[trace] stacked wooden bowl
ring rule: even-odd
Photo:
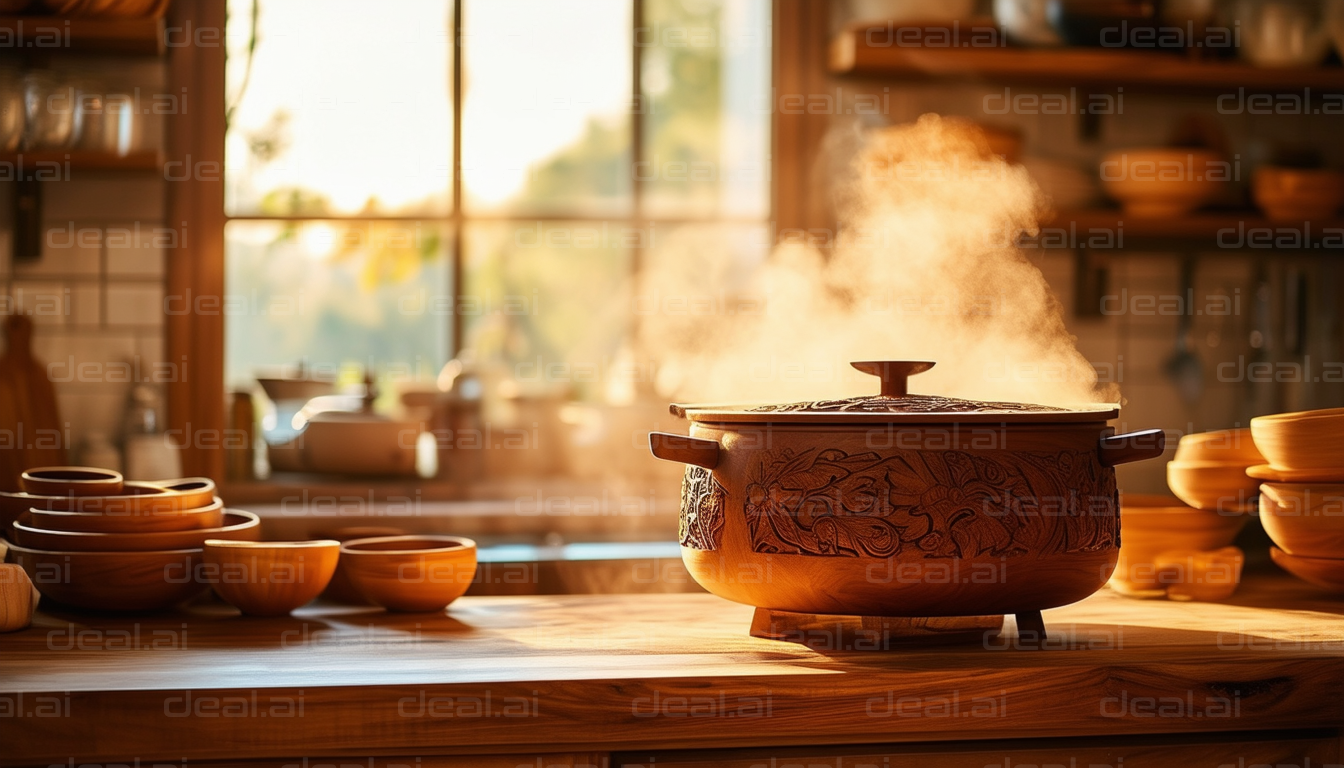
[[[254,541],[260,536],[259,519],[252,513],[224,509],[211,479],[194,478],[156,483],[125,482],[118,472],[82,467],[51,467],[31,470],[21,475],[21,493],[0,493],[0,515],[10,542],[6,559],[21,566],[37,588],[48,599],[74,607],[108,611],[140,611],[166,608],[198,595],[206,587],[197,572],[206,539]]]
[[[1251,419],[1251,429],[1256,443],[1267,462],[1249,469],[1248,474],[1264,480],[1259,506],[1262,525],[1276,546],[1271,548],[1271,556],[1276,564],[1307,582],[1338,592],[1344,592],[1344,415],[1344,409],[1323,410],[1278,414]]]
[[[1181,438],[1174,458],[1167,466],[1168,487],[1180,500],[1197,509],[1236,514],[1255,510],[1260,481],[1247,475],[1248,468],[1265,463],[1265,459],[1256,446],[1250,430],[1242,428],[1216,431],[1187,435]]]

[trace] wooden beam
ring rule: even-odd
[[[175,380],[168,387],[168,422],[176,440],[183,445],[183,469],[186,474],[224,478],[224,452],[217,447],[226,424],[224,384],[224,242],[224,49],[225,3],[218,0],[176,0],[171,9],[170,24],[176,27],[218,31],[217,35],[196,35],[189,45],[171,47],[169,58],[170,93],[186,92],[183,109],[167,122],[167,161],[186,163],[187,179],[167,181],[168,225],[179,230],[178,246],[168,253],[166,304],[184,310],[166,317],[166,349],[170,361],[186,361]]]

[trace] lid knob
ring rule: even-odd
[[[931,369],[936,364],[931,361],[861,361],[850,363],[856,370],[880,377],[881,383],[880,395],[886,397],[900,397],[908,394],[908,377]]]

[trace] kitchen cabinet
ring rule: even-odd
[[[120,618],[41,611],[34,627],[0,638],[0,765],[140,764],[400,768],[569,765],[738,766],[849,766],[1180,765],[1184,766],[1323,765],[1337,763],[1344,716],[1344,605],[1283,576],[1256,576],[1227,605],[1128,600],[1108,591],[1044,614],[1049,634],[1044,644],[1010,630],[986,643],[877,652],[847,650],[820,631],[805,645],[749,637],[752,610],[705,594],[462,598],[443,614],[390,614],[368,608],[315,604],[282,619],[246,619],[210,600],[166,615]]]

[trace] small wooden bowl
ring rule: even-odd
[[[40,595],[26,573],[20,565],[12,563],[0,564],[0,633],[16,631],[30,625]]]
[[[1196,509],[1235,512],[1249,511],[1255,507],[1259,481],[1246,475],[1246,465],[1212,462],[1173,462],[1167,464],[1167,482],[1172,493],[1182,501]]]
[[[1270,552],[1273,562],[1296,577],[1311,584],[1339,593],[1344,593],[1344,559],[1313,558],[1288,554],[1279,548],[1271,546]]]
[[[206,588],[197,578],[196,568],[200,561],[202,549],[190,549],[152,552],[83,552],[38,550],[11,544],[7,557],[22,567],[42,595],[54,601],[79,608],[101,611],[124,612],[162,610],[181,603],[201,593]]]
[[[343,566],[339,564],[330,583],[322,596],[326,599],[342,603],[356,605],[370,605],[369,601],[353,586]],[[394,527],[372,526],[351,526],[318,533],[322,537],[344,542],[354,539],[406,535],[406,530]]]
[[[216,539],[242,541],[256,541],[260,536],[260,522],[258,516],[252,513],[238,510],[224,510],[222,526],[177,531],[106,533],[60,530],[47,530],[29,525],[32,513],[27,513],[13,524],[15,540],[20,545],[36,549],[76,551],[156,551],[201,548],[207,539]],[[46,513],[51,514],[79,514],[75,513]]]
[[[203,578],[211,583],[217,595],[247,615],[267,617],[284,615],[316,598],[326,587],[334,574],[340,555],[340,543],[334,540],[324,540],[297,542],[247,542],[210,539],[204,545],[206,567],[202,572]]]
[[[440,535],[405,535],[348,540],[340,548],[342,568],[356,589],[373,603],[395,611],[418,612],[440,611],[467,591],[474,579],[477,565],[476,543],[469,538]]]
[[[1302,472],[1312,470],[1344,470],[1344,442],[1340,438],[1344,433],[1344,408],[1277,414],[1252,418],[1251,429],[1257,447],[1274,470]]]
[[[1265,459],[1256,447],[1249,427],[1190,434],[1181,437],[1173,459],[1174,463],[1197,462],[1215,462],[1240,465],[1246,467],[1265,463]]]
[[[1276,545],[1288,555],[1315,558],[1344,558],[1344,485],[1271,483],[1266,483],[1261,486],[1260,509],[1260,521],[1266,532]]]
[[[32,528],[48,531],[63,531],[80,533],[127,534],[138,534],[177,531],[187,531],[221,527],[223,523],[223,502],[216,497],[209,505],[193,509],[161,510],[152,513],[126,512],[89,512],[34,509],[29,511],[26,525]]]
[[[20,475],[20,488],[25,492],[36,495],[59,496],[104,496],[121,494],[123,484],[123,476],[119,472],[97,468],[71,466],[67,467],[46,467],[30,469]]]
[[[1124,594],[1147,597],[1164,596],[1171,585],[1163,580],[1161,570],[1157,564],[1160,556],[1210,552],[1227,547],[1250,519],[1247,514],[1228,514],[1188,507],[1169,497],[1127,494],[1122,497],[1121,512],[1121,545],[1119,561],[1111,580],[1112,586]]]

